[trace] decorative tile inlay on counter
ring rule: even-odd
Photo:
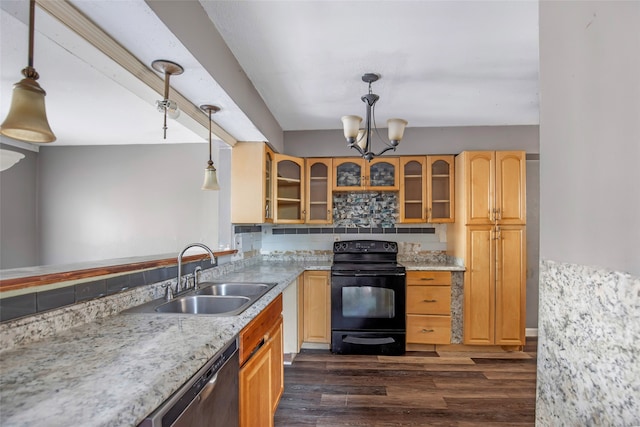
[[[536,425],[547,426],[565,425],[578,426],[640,426],[640,278],[617,272],[602,270],[580,265],[559,263],[543,260],[540,269],[540,289],[536,421]]]

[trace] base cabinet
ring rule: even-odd
[[[464,304],[464,344],[504,345],[524,345],[525,317],[526,267],[526,226],[469,226],[467,231],[468,239],[468,266],[465,275]]]
[[[283,391],[283,377],[284,373],[283,362],[283,347],[282,296],[279,296],[240,333],[240,362],[241,366],[239,375],[240,427],[268,427],[274,425],[274,417],[278,403]]]
[[[307,271],[304,273],[303,288],[303,342],[325,344],[330,344],[331,340],[331,296],[330,275],[328,271]]]
[[[408,271],[407,276],[407,298],[406,309],[407,313],[406,324],[407,335],[406,340],[407,344],[449,344],[451,340],[451,273],[438,271]]]

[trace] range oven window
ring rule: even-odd
[[[349,286],[342,288],[342,316],[348,318],[381,318],[390,319],[395,317],[395,294],[393,289],[367,286]]]

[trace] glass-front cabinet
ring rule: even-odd
[[[367,190],[390,191],[399,190],[399,184],[398,174],[399,166],[399,158],[394,158],[380,157],[369,162],[360,158],[334,158],[333,163],[334,174],[333,179],[333,191],[360,191]]]
[[[426,156],[407,157],[400,157],[400,181],[401,183],[399,193],[399,221],[402,223],[422,223],[426,222],[426,202],[427,186],[426,171],[425,167],[426,163]]]
[[[329,224],[333,222],[332,207],[333,202],[331,185],[333,173],[331,158],[305,158],[306,170],[306,195],[305,222],[312,224]]]
[[[272,178],[274,182],[275,211],[274,222],[279,223],[303,223],[305,219],[304,216],[304,159],[275,153],[274,156],[275,167],[274,168],[275,174]]]
[[[449,223],[454,222],[454,156],[450,155],[442,156],[427,156],[427,208],[427,222],[432,223]]]

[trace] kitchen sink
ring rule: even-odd
[[[161,313],[201,314],[208,315],[218,315],[222,314],[231,315],[235,315],[244,310],[251,302],[250,298],[243,296],[204,296],[199,295],[195,296],[183,296],[155,307],[155,311]]]
[[[215,283],[205,282],[200,284],[200,290],[196,291],[196,294],[201,295],[228,296],[246,296],[248,297],[258,295],[263,293],[270,288],[270,285],[261,283]]]
[[[123,311],[124,314],[145,313],[180,314],[219,316],[234,316],[240,314],[254,303],[263,295],[276,285],[276,283],[225,282],[201,282],[198,290],[192,290],[167,302],[164,298],[154,300],[138,306]]]

